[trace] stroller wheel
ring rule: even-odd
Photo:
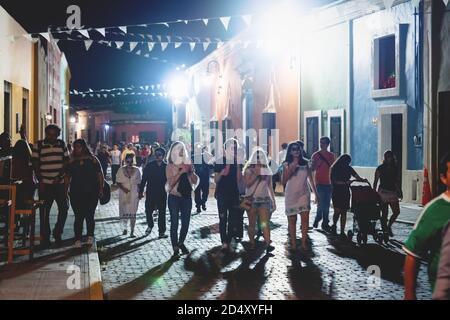
[[[377,238],[377,242],[380,244],[381,244],[383,243],[384,235],[382,232],[378,232]]]
[[[352,230],[348,230],[347,235],[349,241],[353,241],[352,240],[354,234]]]
[[[362,241],[363,243],[363,238],[361,233],[358,233],[357,236],[357,241],[358,245],[361,245]]]

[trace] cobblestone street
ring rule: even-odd
[[[313,253],[307,257],[299,253],[299,259],[292,260],[287,257],[287,221],[283,211],[283,197],[277,197],[278,210],[273,214],[271,228],[274,248],[273,255],[265,255],[261,242],[258,250],[250,256],[244,248],[247,244],[247,234],[232,255],[224,256],[220,251],[220,242],[218,230],[218,216],[215,199],[211,197],[207,203],[208,211],[192,216],[186,245],[191,251],[190,256],[184,256],[178,261],[171,261],[172,250],[169,239],[158,239],[157,225],[149,236],[145,236],[146,224],[144,210],[144,198],[140,203],[136,228],[136,238],[123,236],[118,217],[118,207],[117,192],[113,192],[111,202],[105,206],[100,206],[97,216],[96,235],[102,269],[103,286],[106,299],[296,299],[403,299],[403,279],[402,275],[404,255],[400,247],[413,227],[409,224],[397,223],[394,227],[395,238],[387,245],[379,245],[370,237],[366,246],[358,246],[355,242],[351,243],[316,229],[310,232]],[[422,265],[418,280],[418,299],[430,299],[431,295],[426,272],[426,266]],[[374,265],[380,267],[381,281],[378,286],[372,284],[368,268]],[[310,220],[311,226],[315,211],[313,207]],[[347,228],[351,226],[352,221],[350,213]]]

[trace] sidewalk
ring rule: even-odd
[[[65,226],[63,238],[63,244],[61,248],[56,248],[52,245],[50,249],[36,252],[33,261],[29,261],[28,256],[16,256],[12,265],[6,265],[4,257],[7,251],[2,247],[0,251],[2,258],[0,265],[0,300],[102,300],[103,296],[100,266],[96,245],[89,249],[85,247],[78,249],[73,248],[73,229],[74,215],[70,209]],[[55,225],[57,215],[56,204],[54,204],[51,216],[51,226]],[[35,230],[39,230],[38,224]]]

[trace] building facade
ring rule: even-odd
[[[35,103],[34,98],[34,80],[33,76],[34,62],[34,45],[22,36],[27,32],[0,6],[0,91],[4,97],[0,101],[0,132],[7,132],[11,135],[13,142],[20,138],[19,130],[21,125],[25,124],[31,140],[35,139],[34,130],[35,124],[33,120],[35,115],[34,107]]]

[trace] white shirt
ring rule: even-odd
[[[113,150],[111,151],[112,165],[121,165],[121,154],[120,150]]]

